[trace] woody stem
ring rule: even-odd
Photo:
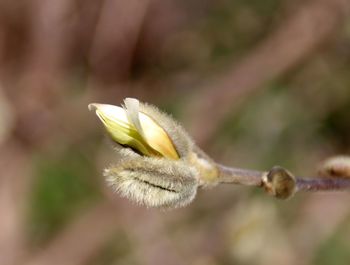
[[[246,169],[237,168],[224,166],[224,165],[217,164],[217,167],[219,171],[219,182],[221,183],[225,183],[238,184],[248,186],[262,186],[262,178],[265,172],[258,171]]]
[[[325,191],[344,190],[350,190],[350,179],[346,178],[338,177],[331,177],[325,178],[321,177],[323,178],[297,178],[296,183],[298,192],[299,191]]]
[[[272,189],[275,192],[277,188],[277,193],[272,193],[272,195],[278,197],[278,191],[285,192],[288,187],[284,186],[288,179],[290,186],[290,181],[294,182],[295,188],[287,197],[289,197],[297,191],[323,191],[350,190],[350,179],[348,178],[339,176],[335,177],[315,177],[311,178],[295,177],[285,169],[281,168],[274,168],[267,172],[245,169],[229,167],[218,164],[217,165],[219,172],[219,183],[225,183],[238,184],[248,186],[264,187],[270,194]]]

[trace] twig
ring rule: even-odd
[[[256,171],[247,169],[233,168],[217,164],[219,172],[219,183],[228,183],[252,186],[262,187],[270,194],[278,198],[285,199],[291,197],[295,192],[304,191],[327,191],[346,190],[350,190],[350,179],[346,176],[322,177],[305,178],[293,176],[290,172],[283,168],[279,167],[275,167],[266,172],[262,171]]]
[[[94,78],[104,82],[115,82],[127,80],[129,76],[129,71],[132,64],[135,49],[147,10],[149,4],[149,0],[145,1],[141,1],[133,0],[129,1],[113,0],[105,0],[101,9],[100,17],[96,27],[96,30],[90,51],[89,58],[89,63],[91,66]]]
[[[249,186],[261,186],[262,184],[262,177],[265,173],[263,172],[245,169],[229,167],[217,164],[220,174],[220,183],[224,183],[239,184]]]
[[[350,179],[346,178],[336,177],[338,178],[311,178],[307,179],[301,178],[297,178],[297,182],[296,183],[298,191],[325,191],[340,190],[344,190],[349,189],[350,191]]]

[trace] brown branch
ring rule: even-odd
[[[263,187],[268,193],[278,198],[283,199],[290,198],[295,192],[304,191],[327,191],[346,190],[350,190],[350,178],[347,176],[338,176],[306,178],[293,176],[289,171],[280,167],[275,167],[268,171],[267,172],[236,168],[232,168],[221,165],[217,165],[219,172],[219,183],[228,183],[249,186]]]
[[[350,191],[350,179],[346,178],[336,177],[338,178],[308,178],[310,179],[297,178],[297,182],[296,183],[298,191],[320,191],[345,190],[349,189]]]
[[[191,102],[191,105],[194,109],[188,122],[195,137],[200,144],[204,144],[208,142],[213,135],[226,114],[239,106],[252,94],[262,87],[264,83],[282,75],[293,68],[314,52],[316,47],[327,39],[334,30],[338,29],[350,5],[350,2],[346,0],[313,0],[306,3],[303,2],[299,10],[284,21],[284,23],[254,50],[243,59],[239,64],[232,67],[221,77],[215,80],[203,90],[201,90],[196,103]],[[202,129],[205,123],[205,130]],[[210,119],[210,123],[206,122]]]
[[[29,45],[28,60],[27,72],[38,74],[45,75],[50,74],[54,76],[61,73],[68,58],[71,46],[71,39],[74,35],[74,29],[76,26],[76,21],[72,18],[71,14],[74,10],[74,5],[76,4],[76,0],[69,0],[53,1],[49,3],[35,0],[31,6],[31,37]]]
[[[92,68],[94,77],[100,81],[114,83],[114,81],[123,81],[128,78],[134,52],[150,0],[143,1],[133,0],[128,1],[114,0],[105,0],[101,9],[100,18],[97,24],[96,30],[89,57],[90,64]]]
[[[261,186],[262,184],[262,177],[264,173],[264,172],[257,171],[245,169],[229,167],[221,165],[218,164],[217,166],[219,170],[220,174],[220,183],[224,183],[239,184],[249,186]]]

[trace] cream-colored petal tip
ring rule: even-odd
[[[124,102],[126,102],[139,103],[139,100],[135,98],[128,97],[124,99]]]
[[[97,106],[101,104],[96,103],[90,103],[88,106],[89,111],[94,111],[99,107]]]

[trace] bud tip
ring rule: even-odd
[[[97,105],[99,104],[95,103],[90,103],[88,106],[89,111],[95,111],[96,110],[98,106]]]

